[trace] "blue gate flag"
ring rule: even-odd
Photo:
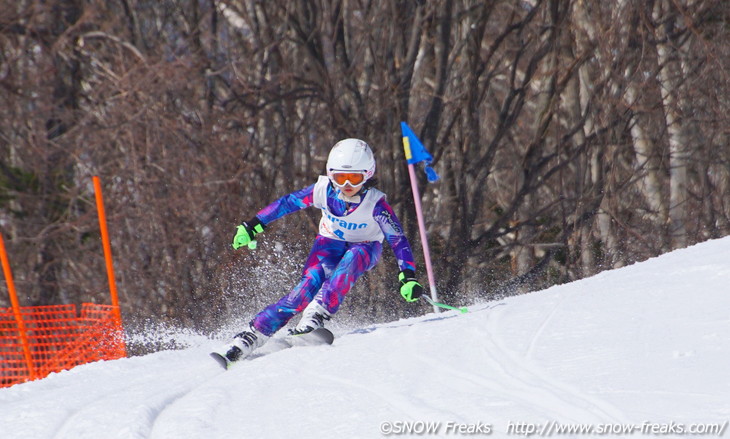
[[[433,162],[433,157],[426,149],[422,143],[411,129],[405,122],[401,122],[404,149],[407,161],[409,165],[414,165],[421,162],[425,162],[425,172],[429,182],[435,182],[440,178],[434,169],[429,165]]]

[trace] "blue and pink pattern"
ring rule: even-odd
[[[345,296],[359,277],[376,265],[380,258],[382,247],[380,242],[351,243],[332,239],[321,236],[317,236],[304,268],[300,282],[289,294],[283,297],[276,303],[268,306],[253,318],[253,326],[266,335],[271,335],[283,327],[289,320],[302,311],[315,297],[332,314],[336,313]]]
[[[400,222],[391,207],[383,197],[376,205],[373,214],[374,218],[380,225],[384,235],[396,256],[400,270],[409,269],[415,271],[416,267],[411,249]],[[286,215],[304,209],[313,205],[313,184],[305,188],[282,197],[259,211],[256,215],[263,224],[267,225]],[[341,216],[357,208],[358,204],[347,203],[338,197],[338,190],[330,185],[327,194],[327,202],[330,209],[336,216]]]
[[[305,264],[300,282],[289,294],[283,297],[276,303],[268,306],[254,317],[252,324],[265,335],[272,335],[287,324],[289,320],[302,311],[315,297],[332,315],[337,311],[345,296],[359,277],[378,263],[382,252],[382,244],[377,241],[362,242],[356,243],[332,239],[317,235],[312,249]],[[401,270],[410,269],[415,271],[416,267],[410,246],[399,221],[392,209],[383,197],[376,205],[373,212],[374,219],[380,226],[386,239],[394,252]],[[314,184],[305,188],[282,197],[258,212],[257,217],[263,224],[267,225],[283,216],[312,206]],[[330,185],[327,192],[327,201],[329,209],[336,215],[343,216],[357,208],[359,204],[345,202],[337,196],[339,191]]]

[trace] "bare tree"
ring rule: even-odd
[[[278,197],[312,183],[323,170],[328,150],[340,137],[364,137],[376,149],[379,183],[404,224],[420,263],[422,258],[398,124],[407,120],[430,150],[442,179],[435,185],[420,181],[437,281],[444,300],[463,303],[565,282],[710,238],[727,235],[730,226],[728,122],[728,9],[721,0],[697,0],[599,3],[568,0],[432,1],[252,1],[230,0],[132,1],[22,0],[2,8],[0,20],[0,221],[25,305],[106,300],[104,271],[90,177],[102,176],[125,320],[154,318],[211,328],[227,315],[244,316],[293,287],[316,228],[317,211],[286,217],[269,228],[257,252],[234,252],[228,245],[235,225]],[[383,262],[352,291],[342,312],[353,319],[366,314],[379,321],[426,311],[398,300],[393,257],[386,250]]]

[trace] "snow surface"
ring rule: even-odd
[[[119,360],[89,364],[36,381],[0,390],[0,439],[211,438],[377,438],[387,434],[415,433],[419,436],[446,436],[539,436],[584,437],[589,433],[560,434],[562,428],[586,428],[610,437],[681,437],[691,430],[715,437],[727,434],[730,413],[730,237],[707,242],[634,265],[547,290],[470,307],[470,314],[442,313],[359,329],[334,327],[338,337],[333,346],[297,347],[258,356],[224,372],[207,354],[225,340],[180,335],[191,347]]]

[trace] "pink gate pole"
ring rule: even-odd
[[[425,262],[431,297],[432,301],[438,302],[438,298],[435,280],[431,260],[422,208],[419,189],[418,188],[414,165],[409,163],[408,166],[409,176],[413,194],[420,236]],[[403,137],[403,142],[406,158],[410,158],[411,154],[410,143],[407,137]],[[433,304],[434,313],[440,313],[440,308]]]

